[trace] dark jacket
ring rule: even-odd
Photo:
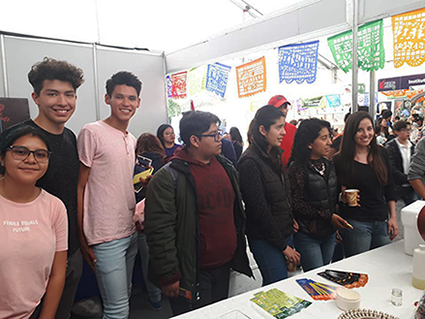
[[[198,286],[199,248],[199,223],[197,207],[197,193],[195,183],[188,162],[178,158],[174,158],[157,173],[150,182],[147,191],[145,211],[145,230],[149,247],[149,280],[160,287],[180,280],[180,287],[186,291],[186,296],[194,302],[199,298]],[[232,163],[220,155],[216,157],[228,175],[235,193],[234,218],[238,244],[231,266],[235,270],[252,277],[246,250],[245,229],[245,213],[242,205],[238,182],[237,172]]]
[[[281,251],[287,248],[287,237],[293,233],[293,218],[291,210],[290,197],[291,188],[286,173],[281,173],[275,169],[271,159],[268,155],[254,146],[250,146],[242,155],[239,161],[238,166],[240,172],[241,188],[243,199],[245,203],[247,218],[247,236],[256,239],[266,240]]]
[[[398,145],[396,139],[394,139],[387,143],[386,147],[392,172],[394,183],[396,188],[396,192],[399,193],[402,184],[409,184],[408,177],[404,172],[402,156]],[[411,158],[414,156],[415,148],[412,144],[410,149],[411,153]]]
[[[324,176],[320,175],[314,168],[310,162],[304,165],[300,165],[295,162],[290,163],[289,173],[291,178],[292,191],[294,195],[300,195],[301,198],[294,198],[293,210],[294,216],[298,223],[301,231],[315,238],[321,239],[327,237],[335,232],[335,229],[331,223],[332,214],[336,212],[336,207],[338,196],[338,188],[335,168],[333,163],[325,158],[321,158],[326,167]],[[300,190],[296,186],[296,175],[301,172],[304,175],[302,195],[298,194]],[[302,202],[297,206],[298,201]]]

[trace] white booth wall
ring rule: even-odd
[[[129,131],[137,137],[144,132],[155,133],[157,127],[167,119],[166,112],[166,104],[164,84],[164,60],[161,54],[154,54],[143,51],[116,49],[89,44],[83,44],[71,42],[4,35],[5,71],[0,64],[0,97],[29,98],[30,116],[34,118],[38,113],[38,108],[31,99],[32,88],[28,81],[27,75],[32,65],[46,56],[67,61],[81,68],[84,72],[85,83],[77,90],[77,110],[66,125],[76,133],[87,123],[102,119],[109,115],[109,107],[104,103],[105,85],[106,80],[114,73],[124,70],[132,72],[142,80],[143,86],[141,95],[142,101],[141,107],[131,121]],[[8,92],[4,90],[4,71],[6,75]]]

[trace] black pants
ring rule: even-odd
[[[230,267],[229,263],[224,265],[213,269],[204,269],[199,271],[199,285],[200,299],[192,304],[187,301],[184,297],[172,298],[169,299],[174,317],[184,313],[216,302],[227,298],[228,296],[230,273]]]

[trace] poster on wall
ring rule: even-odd
[[[383,39],[383,20],[379,20],[362,25],[358,29],[358,67],[365,71],[370,71],[384,68],[385,60],[385,55]],[[352,68],[352,31],[347,31],[340,34],[328,38],[328,44],[334,58],[336,64],[346,73]]]
[[[265,57],[263,57],[258,59],[242,65],[237,67],[236,66],[236,70],[238,89],[238,94],[239,98],[251,96],[261,92],[266,92],[266,68]]]
[[[172,98],[177,99],[183,99],[187,97],[186,86],[187,88],[187,71],[186,71],[174,74],[171,75],[172,89]]]
[[[405,63],[410,66],[415,67],[422,65],[425,61],[425,8],[398,15],[392,17],[392,22],[394,46],[394,64],[395,68],[399,68]]]
[[[425,74],[419,74],[417,75],[411,75],[399,77],[387,78],[378,80],[378,92],[388,91],[401,90],[406,90],[411,87],[421,85],[425,85]]]
[[[279,47],[278,51],[279,77],[279,83],[285,81],[288,85],[294,81],[299,85],[305,81],[309,84],[313,83],[316,79],[317,69],[317,64],[319,41],[315,41],[306,43],[286,45]]]
[[[30,118],[28,99],[24,98],[0,98],[0,133],[12,126],[16,124],[26,120]]]
[[[229,74],[232,67],[223,64],[217,63],[213,64],[209,64],[208,67],[207,72],[206,89],[224,98],[225,93],[227,88]]]

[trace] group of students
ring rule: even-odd
[[[33,66],[28,77],[34,89],[32,97],[39,109],[38,117],[5,130],[0,137],[0,207],[2,248],[0,252],[0,318],[68,318],[82,270],[82,256],[95,272],[104,307],[104,318],[128,318],[133,266],[139,248],[151,306],[160,309],[161,293],[169,297],[174,316],[228,297],[230,269],[252,276],[246,249],[246,238],[262,275],[264,285],[286,278],[288,265],[301,264],[305,272],[331,262],[338,228],[348,257],[388,243],[397,236],[394,183],[387,151],[376,143],[372,118],[366,112],[356,112],[348,118],[339,152],[331,159],[327,158],[332,143],[329,123],[318,119],[304,120],[297,129],[285,121],[289,102],[276,96],[257,111],[248,131],[249,145],[235,166],[222,155],[222,134],[219,130],[220,119],[210,112],[192,111],[184,113],[179,125],[183,148],[175,144],[173,128],[165,124],[159,128],[156,136],[144,132],[137,141],[127,130],[130,120],[140,105],[141,82],[134,74],[122,71],[115,74],[106,82],[105,102],[112,111],[106,119],[84,125],[77,138],[65,125],[75,111],[78,87],[83,83],[83,71],[66,62],[47,58]],[[133,178],[137,155],[151,158],[154,175],[139,181],[145,186],[140,195],[134,193]],[[358,207],[348,206],[345,189],[354,188],[360,191]],[[134,217],[137,203],[143,202],[144,222],[136,225]]]

